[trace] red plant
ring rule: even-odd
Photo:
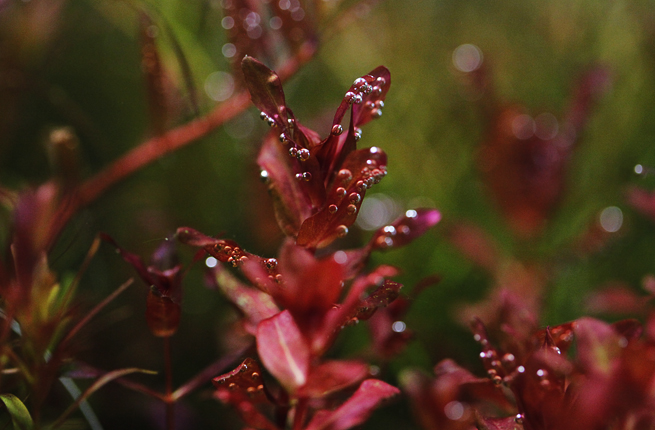
[[[219,264],[213,269],[214,281],[244,315],[242,322],[245,331],[256,338],[257,351],[263,365],[280,385],[268,389],[256,361],[248,359],[235,370],[214,379],[219,400],[234,405],[248,425],[255,428],[280,429],[291,419],[293,429],[346,429],[363,422],[380,402],[398,393],[397,389],[379,380],[368,379],[368,364],[355,360],[327,360],[323,357],[340,331],[346,326],[371,317],[379,307],[387,306],[398,297],[401,285],[385,278],[396,275],[398,270],[389,266],[380,266],[369,273],[361,273],[372,251],[406,245],[440,220],[439,211],[428,209],[411,210],[395,222],[378,230],[367,245],[360,249],[330,252],[317,258],[315,252],[346,233],[355,220],[366,191],[386,174],[386,156],[379,148],[355,149],[361,135],[360,126],[379,116],[390,81],[389,71],[382,66],[355,81],[337,110],[330,133],[325,139],[300,124],[286,104],[279,77],[257,60],[247,56],[242,63],[246,82],[255,105],[262,110],[262,117],[273,129],[265,139],[258,161],[275,203],[276,215],[281,228],[290,237],[282,245],[278,259],[261,257],[243,250],[235,241],[213,238],[187,227],[178,229],[176,237],[184,243],[201,248],[219,261],[239,268],[253,286],[244,285]],[[256,404],[267,404],[277,410],[277,422],[271,421]],[[338,401],[339,393],[356,384],[360,386],[346,402]],[[350,107],[351,115],[347,131],[343,132],[342,119]],[[379,330],[378,339],[386,334]]]

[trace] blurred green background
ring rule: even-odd
[[[389,175],[366,195],[368,200],[384,204],[397,214],[410,207],[429,206],[442,210],[443,222],[407,248],[374,255],[373,262],[397,265],[404,270],[399,279],[410,290],[422,278],[437,273],[443,280],[417,297],[405,322],[417,338],[407,351],[386,369],[385,378],[394,383],[400,370],[409,366],[428,369],[448,356],[477,370],[477,348],[457,314],[460,305],[482,301],[495,282],[491,275],[468,260],[447,239],[449,228],[462,221],[477,225],[490,235],[506,258],[538,265],[546,272],[542,324],[554,325],[585,315],[585,296],[609,282],[621,282],[636,290],[654,267],[652,222],[626,205],[625,193],[628,186],[655,187],[652,176],[634,174],[634,165],[655,166],[655,9],[652,1],[538,0],[461,1],[445,0],[385,1],[361,4],[343,28],[324,27],[318,55],[284,86],[288,104],[300,120],[326,136],[331,116],[352,81],[382,63],[391,70],[392,84],[382,118],[366,126],[359,147],[378,146],[387,151]],[[190,68],[202,114],[231,93],[224,83],[231,64],[221,51],[226,41],[219,0],[162,0],[158,2],[0,0],[0,185],[15,189],[41,184],[52,175],[44,143],[52,129],[70,125],[78,137],[81,172],[86,178],[149,137],[148,105],[141,64],[137,9],[145,9],[152,15],[162,62],[169,78],[175,116],[170,126],[182,124],[195,116],[174,44],[178,43]],[[116,186],[73,219],[49,257],[61,278],[74,276],[96,232],[105,231],[126,248],[146,258],[164,238],[183,225],[236,240],[251,252],[273,257],[282,237],[271,220],[264,189],[257,179],[256,153],[266,129],[254,107],[210,135],[142,170]],[[494,90],[499,106],[518,104],[532,117],[548,111],[560,119],[579,77],[592,66],[601,65],[611,71],[611,85],[594,106],[565,171],[565,189],[539,237],[518,240],[492,198],[478,170],[477,154],[489,124],[480,107],[485,94],[472,92],[465,73],[458,70],[452,53],[462,44],[475,44],[488,73],[485,93]],[[162,369],[161,342],[149,334],[143,318],[146,288],[139,280],[85,330],[80,358],[108,370],[126,366]],[[195,265],[185,280],[182,327],[173,340],[176,383],[181,383],[228,350],[224,336],[235,316],[225,299],[203,285],[201,265]],[[139,395],[113,385],[90,399],[106,428],[155,428],[160,406]],[[80,288],[81,308],[88,308],[135,273],[105,244],[94,260]],[[236,416],[211,398],[208,385],[179,409],[195,428],[241,428]],[[621,209],[624,223],[593,252],[572,252],[575,242],[597,223],[602,209],[613,206]],[[415,428],[404,400],[375,414],[365,428]],[[335,348],[344,356],[362,355],[361,341],[368,333],[360,326],[349,330]],[[355,228],[345,245],[364,244],[371,232]],[[346,10],[353,2],[324,1],[331,12]],[[186,262],[191,258],[191,250],[181,250]]]

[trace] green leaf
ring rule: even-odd
[[[8,411],[12,418],[13,425],[15,430],[28,430],[33,428],[33,422],[28,410],[21,400],[13,394],[1,394],[0,398],[4,403]]]

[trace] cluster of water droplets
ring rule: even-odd
[[[239,246],[228,243],[219,243],[212,246],[212,254],[220,261],[230,263],[233,267],[237,267],[241,263],[243,263],[248,260],[248,256]]]
[[[335,201],[329,204],[327,208],[329,214],[333,215],[337,213],[340,207],[346,204],[345,213],[351,216],[357,214],[364,194],[367,189],[378,183],[387,173],[386,166],[377,164],[379,163],[373,158],[369,158],[365,167],[361,168],[359,179],[352,185],[353,177],[352,171],[348,169],[341,169],[337,174],[336,179],[338,186],[334,192]],[[348,231],[348,227],[344,225],[339,225],[336,230],[339,237],[343,237],[347,235]],[[380,148],[373,147],[368,150],[373,154],[380,152]]]
[[[411,232],[411,228],[407,224],[401,223],[397,226],[389,225],[383,227],[378,231],[378,235],[375,241],[375,245],[380,248],[388,248],[394,246],[394,241],[400,237],[409,235]],[[405,219],[412,219],[418,216],[417,212],[414,210],[408,210],[405,214]]]
[[[346,93],[344,98],[346,102],[352,105],[363,103],[368,95],[379,96],[383,93],[382,87],[386,86],[386,80],[382,77],[375,78],[369,77],[372,82],[371,84],[365,77],[360,77],[354,81],[351,90]],[[372,118],[377,118],[381,117],[384,104],[385,103],[381,100],[374,101],[370,100],[365,102],[365,108],[371,111]],[[361,137],[361,130],[356,129],[356,141]],[[333,129],[333,134],[341,134],[339,133],[334,133],[334,127]]]

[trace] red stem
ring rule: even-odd
[[[175,151],[205,136],[229,120],[237,116],[248,108],[250,104],[250,98],[248,92],[244,90],[238,93],[219,105],[211,112],[205,116],[173,129],[160,136],[149,139],[126,153],[108,166],[88,179],[77,188],[63,198],[50,231],[48,245],[52,246],[58,235],[71,218],[82,208],[90,204],[115,184],[168,153]],[[313,58],[316,51],[314,44],[307,43],[278,70],[278,74],[283,81],[287,80],[297,72],[299,68]]]
[[[173,394],[172,367],[170,337],[169,335],[164,338],[164,350],[165,366],[166,388],[165,402],[166,404],[166,430],[174,430],[175,426],[174,407],[175,401]]]
[[[308,404],[307,402],[307,398],[301,397],[298,401],[295,408],[293,425],[292,430],[301,430],[303,426],[303,422],[306,414]]]

